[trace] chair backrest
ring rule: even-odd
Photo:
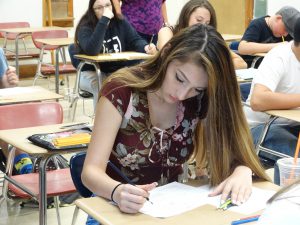
[[[0,23],[0,28],[2,29],[13,28],[17,28],[30,27],[30,24],[27,22],[2,22],[4,23]],[[8,34],[7,37],[8,40],[14,40],[16,39],[16,35],[19,35],[17,34]],[[4,38],[4,33],[2,32],[0,32],[0,38]]]
[[[78,48],[77,50],[75,44],[71,44],[68,46],[68,50],[72,65],[77,69],[78,65],[79,65],[80,61],[79,59],[74,58],[74,55],[79,54]]]
[[[251,83],[253,82],[244,82],[246,83],[241,83],[239,84],[240,88],[240,92],[241,96],[243,102],[247,102],[246,101],[250,92],[251,87]]]
[[[43,44],[35,40],[38,39],[42,39],[59,38],[67,38],[68,36],[68,32],[65,30],[49,30],[47,31],[37,31],[32,33],[32,38],[33,42],[36,47],[36,48],[41,49],[43,46]],[[59,46],[50,45],[46,45],[44,48],[44,50],[54,50],[58,48]]]
[[[85,152],[81,152],[72,156],[70,160],[70,169],[71,175],[74,185],[79,193],[82,197],[90,197],[92,196],[92,192],[87,188],[86,188],[82,182],[81,175],[86,154]]]
[[[40,102],[36,103],[29,103],[8,105],[4,105],[0,106],[0,130],[9,129],[13,129],[44,125],[57,124],[62,123],[63,119],[63,111],[62,107],[59,103],[55,102]]]

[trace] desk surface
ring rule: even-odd
[[[296,108],[298,109],[281,110],[269,110],[265,112],[267,113],[274,116],[288,119],[293,120],[299,122],[300,122],[300,108]]]
[[[44,44],[49,45],[66,46],[71,44],[74,43],[74,38],[68,37],[70,38],[54,38],[40,39],[36,39],[36,41],[41,43]]]
[[[172,217],[162,219],[153,217],[143,214],[139,213],[134,215],[130,214],[121,213],[119,209],[104,199],[99,197],[95,197],[91,198],[81,199],[75,203],[81,206],[79,207],[92,216],[103,224],[108,225],[138,224],[153,224],[180,225],[184,224],[195,225],[203,224],[216,225],[229,225],[233,221],[246,216],[239,213],[229,211],[222,211],[216,210],[216,207],[210,205],[206,205],[199,207],[195,209],[179,215]],[[280,186],[277,186],[269,182],[256,182],[254,186],[265,189],[274,190],[278,190]],[[253,214],[253,215],[257,215],[256,214],[261,212],[260,211]],[[254,222],[249,224],[255,224]]]
[[[264,57],[265,57],[267,53],[257,53],[253,54],[253,56]]]
[[[135,52],[122,52],[118,53],[114,53],[100,54],[96,56],[83,55],[83,54],[76,55],[73,57],[80,59],[80,60],[84,60],[92,62],[101,62],[114,61],[133,60],[139,60],[152,58],[154,56],[145,53]]]
[[[49,151],[41,147],[35,145],[30,142],[27,138],[31,135],[39,133],[49,133],[61,131],[71,129],[71,128],[60,129],[61,127],[65,125],[66,124],[54,124],[56,125],[52,125],[33,127],[16,129],[4,130],[0,130],[0,140],[1,140],[16,147],[21,150],[29,154],[45,154],[49,153]],[[68,150],[56,151],[61,153],[63,151],[64,154],[71,152],[78,151],[78,149],[76,150]],[[55,153],[55,151],[51,151],[51,154]]]
[[[40,31],[57,30],[67,30],[67,28],[58,27],[54,26],[50,26],[52,27],[31,27],[15,28],[2,28],[1,27],[0,32],[11,33],[20,33],[24,34],[29,33],[29,34],[36,31]]]
[[[222,34],[223,39],[226,41],[237,41],[241,40],[241,39],[243,35],[237,34]]]
[[[32,86],[28,87],[18,87],[2,89],[0,91],[0,106],[6,104],[10,104],[21,103],[37,101],[50,100],[60,99],[64,97],[63,96],[50,91],[41,87],[37,86]]]

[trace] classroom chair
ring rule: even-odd
[[[37,39],[41,39],[62,38],[67,38],[69,33],[65,30],[49,30],[47,31],[41,31],[33,32],[32,34],[32,38],[33,42],[36,47],[36,48],[40,49],[40,53],[37,65],[36,73],[34,78],[33,85],[35,85],[36,81],[38,78],[53,75],[55,75],[55,65],[50,63],[45,63],[43,58],[45,50],[46,51],[52,51],[57,49],[60,48],[60,51],[62,59],[63,64],[59,66],[59,74],[66,74],[67,81],[67,85],[69,88],[69,81],[68,74],[71,73],[75,73],[76,69],[70,64],[66,62],[66,57],[64,47],[63,49],[59,46],[49,45],[45,45],[40,42],[37,41]]]
[[[24,51],[20,51],[18,54],[20,59],[31,58],[37,58],[39,55],[39,51],[36,49],[32,49],[29,51],[26,46],[25,41],[25,37],[30,36],[28,35],[20,35],[17,33],[10,33],[7,35],[5,35],[5,32],[0,32],[0,38],[4,38],[3,49],[8,60],[9,59],[13,59],[15,56],[15,49],[8,49],[7,46],[8,42],[11,41],[15,42],[17,38],[22,40],[24,48]],[[0,23],[0,29],[20,28],[23,28],[30,27],[30,24],[27,22],[4,22]]]
[[[243,82],[245,83],[241,83],[239,84],[241,97],[242,98],[242,102],[246,102],[247,99],[250,92],[251,87],[251,83],[253,82]]]
[[[81,61],[80,60],[75,58],[74,55],[79,54],[76,49],[75,44],[71,44],[70,46],[69,44],[68,50],[72,65],[76,68],[77,72],[76,77],[74,88],[74,95],[72,99],[71,100],[70,107],[69,107],[71,112],[70,112],[72,119],[72,121],[74,121],[76,112],[77,105],[77,101],[82,98],[83,102],[83,114],[85,114],[84,100],[90,98],[93,98],[93,94],[89,92],[84,91],[80,89],[80,81],[81,71],[83,67],[84,66],[88,66],[90,70],[94,69],[99,70],[99,74],[100,73],[100,69],[98,68],[94,68],[95,65],[86,65],[86,63],[81,63]]]
[[[81,196],[85,198],[90,197],[92,196],[92,192],[88,189],[86,188],[82,182],[81,175],[85,158],[86,156],[86,152],[80,152],[82,153],[78,153],[72,156],[70,160],[70,166],[71,176],[75,186],[78,192]],[[80,199],[75,200],[75,204],[76,206],[73,214],[72,225],[75,225],[79,211],[80,207]]]
[[[36,103],[30,103],[7,105],[0,106],[0,130],[12,129],[29,127],[62,123],[63,119],[63,110],[61,105],[56,102],[40,102]],[[2,200],[9,200],[22,201],[30,199],[38,200],[39,192],[39,173],[34,173],[18,175],[12,175],[13,161],[16,148],[11,146],[10,147],[6,167],[6,171],[4,175],[4,180],[2,192]],[[46,183],[47,187],[47,197],[54,197],[54,201],[56,209],[58,222],[59,225],[61,224],[60,219],[58,201],[58,196],[71,193],[75,193],[76,189],[72,180],[69,168],[47,171],[47,179]]]

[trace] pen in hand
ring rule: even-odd
[[[108,165],[120,176],[129,184],[134,185],[132,186],[136,186],[126,175],[125,177],[125,173],[124,175],[121,170],[117,167],[110,161],[108,161]],[[146,200],[152,204],[154,203],[150,201],[148,197],[145,197]]]

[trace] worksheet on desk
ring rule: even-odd
[[[256,74],[257,73],[257,69],[253,68],[250,68],[246,69],[238,69],[234,71],[236,71],[236,75],[240,78],[244,80],[252,80]]]
[[[208,197],[208,195],[212,190],[207,185],[198,187],[194,187],[187,185],[175,182],[169,184],[156,188],[150,192],[149,201],[146,202],[140,211],[141,212],[150,216],[164,218],[174,216],[191,210],[206,204],[214,205],[219,208],[221,195],[213,197]],[[247,214],[251,214],[257,211],[265,208],[267,200],[276,192],[261,189],[253,187],[251,196],[248,201],[240,206],[235,206],[228,209],[228,210],[233,211],[247,215]]]
[[[0,97],[5,97],[14,95],[23,94],[38,92],[39,90],[37,88],[27,87],[12,87],[14,88],[10,88],[0,89]]]
[[[163,186],[158,187],[151,191],[150,192],[149,201],[146,202],[140,211],[145,214],[155,217],[159,217],[163,218],[172,216],[180,214],[187,211],[191,210],[200,206],[206,204],[209,191],[208,185],[199,187],[194,187],[177,182],[173,182]]]

